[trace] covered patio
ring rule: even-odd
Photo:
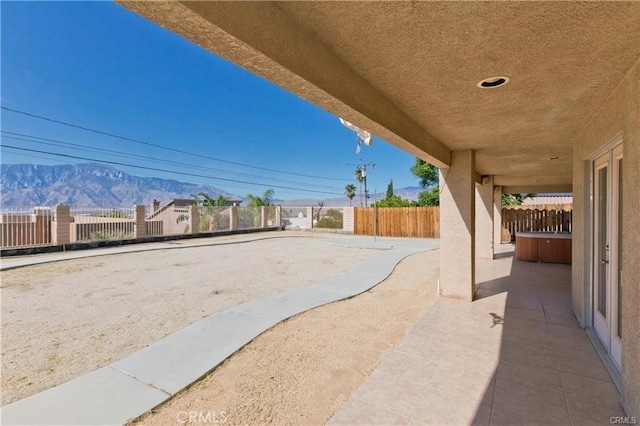
[[[607,425],[611,417],[624,417],[619,401],[620,395],[586,334],[580,327],[571,311],[570,266],[524,262],[514,259],[513,244],[501,246],[498,260],[482,260],[478,265],[478,299],[472,303],[442,297],[386,358],[334,416],[328,424],[374,424],[503,425],[526,424],[562,425]]]
[[[640,2],[149,2],[119,1],[123,6],[433,164],[440,169],[441,244],[440,283],[442,298],[426,321],[376,373],[384,383],[383,368],[396,369],[396,382],[409,375],[405,392],[416,391],[406,399],[384,397],[386,386],[365,385],[334,420],[347,420],[357,405],[362,413],[397,416],[397,422],[450,423],[476,421],[558,423],[605,422],[623,412],[629,419],[640,414],[640,247],[640,193],[637,189],[640,171]],[[572,267],[525,264],[499,256],[501,197],[502,193],[573,192]]]

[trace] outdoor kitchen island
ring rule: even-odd
[[[515,253],[516,259],[537,262],[571,264],[572,250],[572,238],[570,233],[525,232],[517,232],[516,236]]]

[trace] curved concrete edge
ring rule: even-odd
[[[401,261],[412,254],[437,248],[437,243],[426,247],[388,250],[373,256],[340,276],[314,286],[296,289],[244,303],[192,324],[117,362],[48,390],[0,408],[0,422],[4,425],[89,425],[124,424],[156,407],[210,372],[233,354],[271,327],[295,315],[326,304],[356,296],[376,286],[389,276]]]

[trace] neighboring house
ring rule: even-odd
[[[155,199],[150,206],[150,212],[146,217],[148,232],[149,235],[168,235],[190,233],[189,224],[189,207],[194,204],[193,199],[173,199],[161,207]]]
[[[500,237],[501,193],[573,193],[572,284],[572,312],[586,331],[621,391],[623,407],[630,416],[640,412],[640,196],[636,185],[640,177],[640,2],[152,2],[120,1],[124,6],[378,136],[440,168],[441,192],[440,288],[444,297],[474,301],[476,257],[492,259]]]
[[[192,232],[189,227],[190,207],[194,205],[194,199],[172,199],[163,206],[155,199],[150,206],[150,213],[146,216],[148,235],[169,235],[189,233]],[[224,206],[238,206],[243,200],[229,200]],[[212,220],[202,231],[211,230],[216,230]]]
[[[160,212],[167,209],[171,207],[178,208],[187,208],[192,205],[194,205],[194,199],[172,199],[164,205],[160,206],[159,201],[153,200],[150,205],[150,213],[146,219],[151,219],[155,217]],[[230,199],[224,206],[239,206],[242,202],[242,200],[234,200]]]
[[[27,212],[0,212],[0,248],[15,246],[44,245],[51,243],[51,226],[52,212],[50,207],[36,207]]]
[[[572,194],[563,194],[543,193],[539,193],[532,197],[524,198],[522,205],[528,206],[547,205],[569,205],[573,203],[573,198]]]

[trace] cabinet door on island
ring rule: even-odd
[[[520,260],[538,262],[571,264],[572,260],[572,242],[570,234],[557,233],[529,232],[516,233],[516,244],[515,249],[516,259]]]
[[[552,239],[542,238],[538,240],[538,261],[548,263],[555,263],[572,264],[571,253],[572,248],[570,239]]]

